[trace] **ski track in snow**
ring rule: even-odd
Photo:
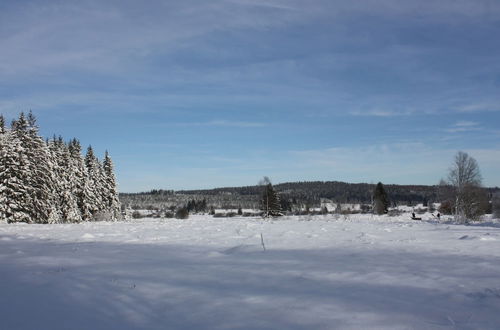
[[[0,224],[0,329],[336,329],[498,329],[500,324],[500,228],[497,223],[467,226],[425,221],[412,221],[405,215],[398,217],[355,215],[347,217],[328,216],[286,217],[266,221],[256,218],[214,218],[207,216],[192,216],[188,220],[165,219],[144,219],[125,222],[107,222],[51,225]]]

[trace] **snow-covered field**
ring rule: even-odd
[[[500,227],[496,224],[466,226],[409,220],[409,215],[398,217],[354,215],[349,218],[329,216],[292,217],[269,221],[253,218],[213,218],[206,216],[193,216],[187,220],[144,219],[127,222],[109,222],[57,225],[0,224],[0,329],[335,329],[500,329]]]

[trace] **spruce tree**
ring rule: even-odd
[[[28,125],[28,127],[34,128],[36,127],[37,129],[36,118],[33,114],[31,110],[29,112],[26,120]]]
[[[26,150],[29,161],[29,171],[28,175],[31,186],[31,193],[33,197],[33,217],[35,222],[44,223],[58,221],[60,210],[57,206],[56,202],[57,198],[53,170],[54,166],[50,154],[48,147],[43,139],[38,134],[38,128],[36,124],[36,119],[30,111],[27,121],[27,134],[22,134],[22,143]]]
[[[50,161],[50,154],[46,145],[43,140],[38,134],[38,130],[33,116],[30,117],[30,121],[26,120],[24,113],[21,113],[18,119],[13,121],[10,134],[8,153],[5,157],[4,164],[10,163],[4,175],[9,183],[6,192],[11,206],[16,205],[11,209],[15,211],[7,220],[10,222],[16,221],[45,223],[49,221],[52,207],[51,206],[53,194],[52,165]]]
[[[56,198],[55,209],[59,208],[59,221],[66,222],[78,222],[82,220],[80,211],[78,207],[76,194],[72,194],[73,182],[76,178],[71,167],[71,156],[67,146],[60,136],[57,140],[54,135],[53,140],[49,142],[49,148],[53,159],[54,169],[53,173],[55,178],[56,194]]]
[[[120,201],[119,203],[118,194],[114,172],[114,168],[113,163],[109,155],[108,151],[106,151],[103,163],[103,168],[105,176],[106,190],[107,194],[106,199],[106,206],[111,217],[110,221],[111,220],[116,220],[120,218],[121,210]]]
[[[90,146],[85,159],[82,157],[80,143],[74,138],[67,146],[61,137],[45,141],[39,136],[35,116],[30,112],[27,117],[22,113],[12,123],[11,129],[6,129],[4,117],[0,115],[0,219],[9,222],[45,223],[68,222],[78,222],[82,220],[111,219],[117,219],[120,213],[120,207],[113,170],[112,162],[108,154],[102,166]]]
[[[29,206],[33,202],[30,193],[30,188],[27,181],[26,174],[29,170],[27,165],[28,161],[27,157],[23,150],[21,143],[17,136],[11,132],[6,132],[0,136],[0,218],[7,221],[8,223],[15,222],[25,222],[29,223],[33,221]]]
[[[278,193],[274,189],[271,182],[266,176],[262,182],[263,184],[263,189],[261,197],[261,209],[263,212],[264,217],[277,216],[282,216],[281,209],[281,205]]]
[[[390,204],[389,205],[389,200],[384,188],[381,182],[378,182],[378,183],[375,188],[373,194],[373,209],[374,213],[381,215],[382,214],[387,213],[388,208]]]
[[[99,171],[96,165],[97,161],[91,146],[87,147],[87,152],[84,159],[85,169],[84,201],[85,205],[84,204],[85,213],[90,214],[90,219],[87,220],[93,220],[93,219],[101,209],[98,182],[98,175]]]
[[[83,157],[81,153],[81,144],[76,138],[70,141],[68,149],[70,154],[70,164],[71,172],[73,177],[71,189],[71,193],[75,196],[82,220],[86,221],[90,221],[92,217],[92,213],[91,212],[92,208],[90,203],[93,199],[93,191],[90,180],[89,180]]]
[[[2,114],[1,116],[0,114],[0,134],[4,134],[5,132],[5,119]]]

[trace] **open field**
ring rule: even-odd
[[[481,225],[466,226],[426,221],[412,221],[407,214],[399,217],[360,215],[343,216],[287,217],[271,221],[254,218],[214,218],[206,216],[193,216],[187,220],[144,219],[125,222],[105,222],[59,225],[0,224],[0,317],[2,329],[282,329],[497,329],[500,322],[500,226],[494,220]]]

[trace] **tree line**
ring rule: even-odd
[[[390,208],[399,205],[415,206],[420,203],[429,212],[436,211],[454,216],[457,222],[463,223],[472,220],[478,220],[483,214],[492,212],[500,216],[500,188],[485,188],[481,186],[481,176],[477,162],[464,152],[458,152],[449,171],[447,179],[434,186],[416,185],[384,185],[380,182],[376,184],[353,184],[333,181],[299,182],[278,184],[273,186],[267,176],[256,186],[220,188],[205,190],[194,190],[184,191],[162,190],[132,194],[122,194],[124,201],[134,208],[162,209],[182,206],[191,211],[202,212],[209,208],[236,209],[247,208],[260,210],[264,216],[276,216],[282,214],[301,214],[312,208],[318,208],[323,198],[338,204],[344,203],[360,204],[359,212],[388,213]],[[433,209],[436,202],[440,206],[438,210]]]
[[[95,156],[91,145],[83,157],[80,143],[76,138],[66,143],[61,137],[45,140],[39,135],[35,117],[31,112],[26,116],[22,112],[17,119],[13,120],[10,129],[6,127],[4,117],[0,115],[0,219],[8,222],[45,223],[71,223],[85,221],[108,220],[118,220],[121,216],[120,205],[112,161],[107,151],[102,162]]]
[[[262,188],[259,184],[254,186],[217,188],[206,190],[153,190],[148,192],[134,193],[120,193],[120,199],[123,204],[139,209],[165,209],[171,206],[185,205],[192,199],[201,200],[206,199],[208,205],[224,209],[236,209],[240,207],[250,209],[256,209],[260,207],[260,203]],[[372,195],[375,185],[363,183],[357,184],[334,181],[313,181],[311,182],[294,182],[277,184],[272,187],[280,194],[280,202],[283,211],[289,211],[300,209],[320,207],[322,199],[328,199],[340,203],[372,204]],[[431,201],[437,202],[437,186],[413,185],[385,185],[392,206],[400,204],[409,205],[414,205]]]

